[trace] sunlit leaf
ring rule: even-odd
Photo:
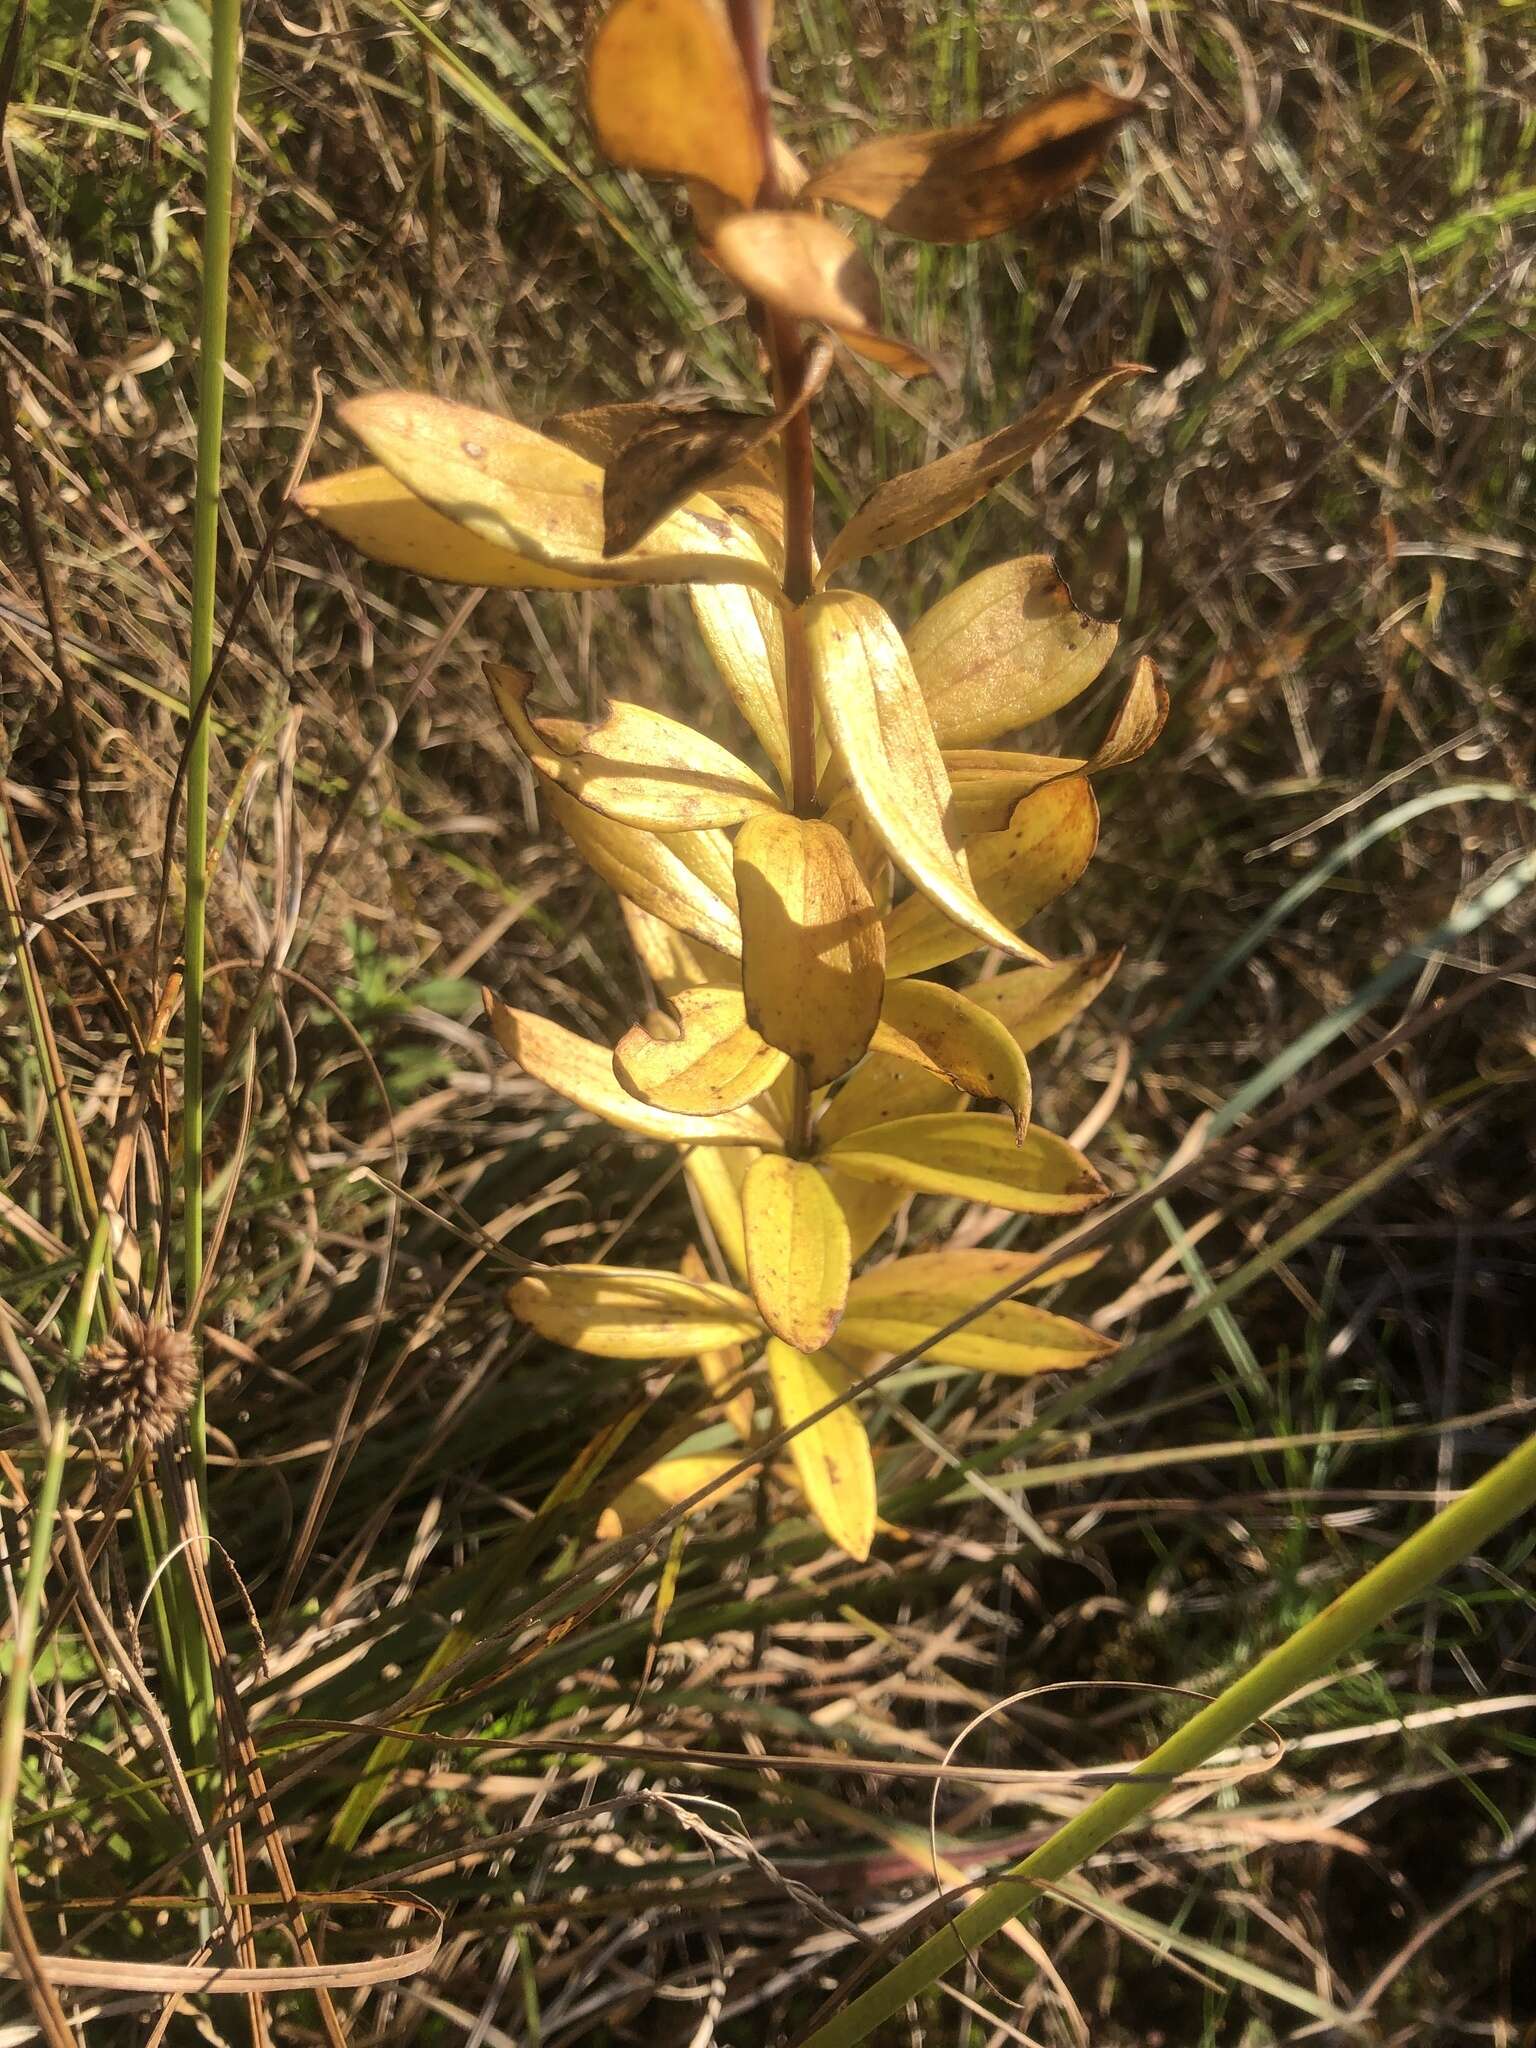
[[[980,747],[1065,705],[1096,681],[1117,644],[1118,625],[1094,620],[1078,610],[1052,561],[1044,555],[1003,562],[968,579],[922,615],[907,637],[910,657],[942,747]]]
[[[976,891],[996,916],[1010,926],[1020,927],[1083,874],[1098,840],[1098,807],[1085,777],[1075,776],[1046,785],[1020,801],[1004,831],[980,836],[967,849]],[[893,978],[919,974],[965,955],[976,943],[972,925],[963,930],[924,897],[914,896],[899,904],[886,920],[887,973]],[[1015,940],[1014,952],[1030,950]]]
[[[370,559],[430,579],[468,586],[577,590],[590,587],[588,579],[557,570],[476,535],[435,510],[379,466],[368,466],[305,482],[296,493],[295,503],[310,517]]]
[[[743,985],[748,1016],[765,1039],[801,1063],[811,1086],[820,1086],[845,1073],[864,1052],[878,1019],[884,975],[882,927],[866,885],[841,834],[825,822],[779,814],[752,819],[738,833],[734,848],[736,884],[741,907]]]
[[[818,1145],[829,1146],[840,1136],[901,1118],[959,1108],[962,1098],[957,1090],[928,1069],[872,1052],[834,1093],[821,1112],[816,1128]],[[861,1258],[885,1231],[908,1197],[899,1187],[857,1180],[827,1167],[824,1176],[848,1222],[853,1259]]]
[[[900,474],[876,486],[834,541],[821,567],[823,582],[846,564],[870,554],[902,545],[961,515],[1032,457],[1049,439],[1077,419],[1100,395],[1141,372],[1140,366],[1121,364],[1056,392],[1015,423],[915,470]]]
[[[636,1532],[708,1485],[711,1489],[691,1512],[698,1516],[723,1499],[755,1483],[758,1475],[750,1469],[725,1478],[740,1461],[735,1455],[716,1453],[678,1456],[659,1462],[617,1494],[600,1515],[595,1532],[599,1540],[606,1541]]]
[[[747,292],[781,314],[825,325],[856,349],[909,378],[935,373],[935,360],[884,329],[878,278],[851,238],[832,223],[807,212],[763,210],[738,213],[720,222],[713,233],[712,252],[721,268]]]
[[[1086,1158],[1060,1138],[1033,1127],[1020,1143],[1009,1119],[974,1113],[921,1116],[894,1122],[838,1140],[818,1154],[828,1165],[850,1175],[928,1193],[958,1196],[1024,1213],[1072,1214],[1093,1206],[1105,1197],[1106,1187]]]
[[[722,1254],[736,1276],[745,1282],[747,1272],[741,1200],[741,1183],[750,1164],[759,1154],[754,1148],[702,1146],[686,1153],[685,1171],[693,1193]]]
[[[485,991],[485,1004],[497,1043],[522,1070],[587,1111],[622,1128],[678,1144],[711,1146],[745,1144],[769,1150],[782,1150],[782,1140],[765,1117],[746,1107],[718,1117],[685,1115],[652,1107],[632,1096],[616,1079],[611,1050],[586,1040],[548,1020],[506,1005]]]
[[[806,1501],[831,1541],[859,1562],[868,1556],[876,1520],[876,1486],[873,1461],[863,1420],[850,1401],[792,1438],[789,1446]],[[766,1348],[767,1371],[782,1426],[792,1427],[856,1384],[848,1368],[827,1353],[804,1354],[773,1338]]]
[[[628,898],[620,897],[619,904],[633,948],[660,995],[669,996],[679,989],[709,984],[728,987],[739,974],[739,963],[728,955],[684,935]]]
[[[670,1005],[677,1027],[675,1036],[655,1036],[644,1024],[636,1026],[622,1038],[613,1055],[614,1071],[624,1088],[646,1103],[691,1115],[714,1116],[744,1106],[767,1089],[786,1063],[786,1055],[766,1043],[748,1023],[740,989],[700,987],[677,992]]]
[[[652,833],[599,816],[554,784],[542,785],[543,800],[588,864],[615,890],[688,935],[735,958],[741,946],[729,841],[718,830]]]
[[[776,771],[782,788],[788,789],[792,783],[785,707],[786,692],[783,626],[776,608],[758,591],[741,585],[695,584],[688,591],[700,631],[718,672]]]
[[[1096,773],[1129,764],[1145,755],[1163,732],[1170,709],[1168,693],[1153,662],[1144,656],[1136,663],[1126,695],[1117,710],[1108,732],[1085,764],[1088,773]]]
[[[902,1352],[922,1342],[934,1359],[980,1370],[1026,1375],[1088,1364],[1116,1348],[1114,1343],[1068,1318],[1011,1299],[988,1309],[954,1333],[936,1338],[933,1334],[1012,1282],[1037,1288],[1065,1277],[1061,1269],[1029,1278],[1033,1255],[1002,1250],[956,1250],[897,1258],[863,1273],[852,1284],[838,1341],[869,1351]]]
[[[1058,1031],[1096,999],[1118,969],[1124,953],[1114,952],[1024,967],[971,986],[967,993],[974,1004],[992,1013],[1006,1027],[1022,1051],[1027,1052]]]
[[[1013,114],[952,128],[876,138],[858,145],[812,176],[805,198],[850,206],[898,233],[932,243],[970,243],[1022,225],[1055,200],[1067,194],[1098,168],[1119,125],[1134,112],[1134,104],[1090,84],[1066,89],[1031,102]]]
[[[598,815],[656,833],[736,825],[746,818],[781,808],[767,784],[723,747],[684,724],[639,705],[613,701],[601,721],[591,722],[566,716],[530,714],[527,703],[533,678],[504,664],[490,663],[486,669],[495,699],[516,741],[539,772]]]
[[[587,90],[593,128],[604,153],[616,164],[666,177],[700,178],[745,206],[755,200],[765,167],[749,84],[724,0],[616,0],[597,31],[588,59]]]
[[[607,559],[603,555],[602,471],[578,452],[509,419],[425,394],[387,391],[352,400],[341,411],[347,426],[397,481],[466,532],[544,570],[575,579],[565,588],[708,581],[754,584],[776,599],[779,584],[748,537],[707,498],[699,497],[654,528],[631,554]]]
[[[925,703],[899,633],[888,615],[868,596],[839,591],[822,593],[807,604],[807,638],[817,702],[835,752],[856,791],[864,813],[893,861],[928,899],[980,941],[1024,959],[1035,955],[979,898],[952,822],[952,795]]]
[[[872,1049],[878,1053],[923,1065],[967,1094],[986,1101],[1001,1101],[1013,1114],[1020,1134],[1028,1124],[1031,1102],[1030,1073],[1020,1048],[1000,1020],[958,992],[935,982],[895,980],[887,985]]]
[[[696,1364],[713,1397],[721,1401],[723,1412],[743,1442],[751,1440],[755,1418],[755,1401],[751,1387],[741,1384],[745,1354],[740,1344],[698,1353]],[[709,1275],[703,1259],[696,1247],[689,1245],[680,1262],[680,1270],[687,1279],[707,1280]],[[689,1163],[710,1159],[721,1163],[739,1161],[744,1153],[717,1148],[713,1151],[691,1154]]]
[[[818,1169],[808,1162],[765,1154],[748,1169],[742,1187],[747,1265],[752,1295],[768,1329],[799,1351],[819,1351],[831,1340],[847,1297],[852,1263],[847,1221]]]
[[[760,1327],[751,1301],[732,1289],[661,1270],[574,1265],[522,1276],[507,1291],[512,1313],[547,1338],[592,1355],[623,1359],[688,1357],[756,1336]]]

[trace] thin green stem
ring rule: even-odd
[[[213,667],[224,389],[230,261],[232,241],[235,122],[239,77],[239,0],[213,0],[210,102],[206,148],[198,429],[194,514],[188,699],[193,718],[187,776],[185,855],[184,970],[183,1288],[188,1303],[198,1298],[203,1275],[203,1049],[208,871],[209,719],[196,716]],[[192,1417],[193,1456],[200,1494],[206,1499],[206,1443],[201,1392]]]
[[[1253,1667],[1146,1758],[1126,1780],[1114,1785],[996,1881],[941,1931],[803,2041],[800,2048],[852,2048],[958,1964],[1054,1883],[1066,1877],[1169,1793],[1169,1781],[1204,1766],[1222,1748],[1293,1695],[1322,1677],[1351,1649],[1403,1605],[1440,1579],[1497,1531],[1536,1504],[1536,1438],[1535,1434],[1459,1498],[1401,1544],[1337,1599]]]

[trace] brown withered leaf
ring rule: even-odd
[[[1028,103],[1015,113],[959,127],[879,138],[860,144],[814,174],[805,189],[806,198],[848,205],[901,234],[932,243],[968,243],[1020,226],[1082,182],[1099,166],[1118,127],[1135,111],[1135,104],[1087,84],[1066,89]]]
[[[784,405],[770,415],[746,414],[717,406],[667,412],[638,428],[610,458],[605,469],[603,500],[606,555],[626,554],[667,514],[722,473],[742,464],[778,432],[824,385],[833,354],[829,342],[820,341],[801,355],[802,377]]]
[[[759,209],[741,212],[720,223],[711,250],[721,269],[750,294],[780,314],[825,325],[859,353],[880,361],[906,378],[934,374],[941,368],[935,359],[883,328],[878,278],[846,232],[811,213]]]
[[[724,0],[617,0],[600,25],[590,51],[587,74],[589,109],[599,145],[615,164],[663,176],[703,180],[743,206],[756,200],[765,164],[749,84]]]
[[[1145,371],[1144,366],[1122,363],[1058,390],[1016,422],[916,470],[902,473],[877,486],[833,541],[822,566],[822,582],[851,561],[907,543],[964,513],[1032,457],[1043,444],[1082,415],[1099,396]]]

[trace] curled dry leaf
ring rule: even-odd
[[[1014,113],[962,126],[879,138],[860,144],[814,174],[806,188],[806,198],[849,206],[901,234],[932,243],[969,243],[1023,225],[1056,199],[1066,195],[1098,168],[1119,126],[1135,112],[1135,104],[1091,84],[1066,89],[1030,102]]]
[[[677,1031],[669,1036],[654,1036],[644,1023],[627,1032],[613,1053],[613,1070],[623,1087],[642,1101],[662,1109],[708,1117],[739,1109],[764,1092],[784,1068],[788,1056],[767,1044],[747,1022],[743,999],[739,989],[702,987],[681,991],[671,1001]]]
[[[1098,837],[1098,807],[1085,776],[1073,776],[1044,786],[1021,800],[1004,830],[975,838],[967,848],[975,887],[990,909],[1010,926],[1021,926],[1080,877],[1092,856]],[[924,973],[965,955],[976,943],[973,923],[961,927],[923,895],[899,903],[886,921],[887,974],[894,978]],[[1012,950],[1042,957],[1015,939]]]
[[[824,325],[857,350],[909,378],[936,373],[936,360],[883,329],[878,279],[852,239],[833,224],[809,213],[766,210],[739,213],[720,223],[711,249],[722,270],[747,292],[781,314]]]
[[[644,707],[615,701],[596,723],[563,716],[531,716],[526,706],[533,678],[508,666],[490,662],[487,673],[497,704],[520,747],[538,772],[598,815],[648,831],[664,833],[732,825],[780,806],[767,784],[726,750],[692,728]]]
[[[546,1337],[592,1355],[621,1359],[686,1357],[757,1335],[759,1326],[751,1301],[732,1289],[662,1270],[576,1265],[523,1276],[508,1289],[508,1303],[514,1315]]]
[[[1062,1269],[1033,1275],[1034,1255],[1000,1250],[953,1250],[894,1259],[867,1271],[853,1282],[839,1335],[841,1342],[869,1351],[901,1352],[921,1342],[932,1358],[968,1368],[1024,1375],[1085,1365],[1116,1349],[1114,1343],[1073,1320],[1011,1299],[990,1308],[948,1336],[933,1334],[1013,1282],[1021,1288],[1043,1286],[1065,1277]]]
[[[805,1498],[830,1540],[861,1563],[867,1557],[874,1534],[877,1495],[873,1461],[863,1420],[848,1400],[822,1420],[798,1431],[788,1445]],[[781,1425],[791,1429],[834,1399],[849,1393],[857,1382],[846,1366],[827,1353],[805,1354],[773,1338],[765,1350],[767,1369]]]
[[[666,177],[701,179],[744,207],[755,201],[765,168],[749,83],[733,33],[725,0],[617,0],[599,27],[588,58],[587,91],[593,127],[602,150],[616,164]]]
[[[829,823],[778,814],[748,821],[734,842],[736,887],[742,906],[742,973],[747,1015],[764,1038],[798,1061],[812,1087],[823,1086],[846,1072],[863,1055],[878,1021],[884,977],[884,942],[879,915],[845,839]]]
[[[1033,1127],[1020,1143],[1009,1120],[973,1112],[913,1117],[854,1134],[829,1146],[821,1156],[827,1164],[854,1177],[897,1185],[914,1191],[954,1196],[1031,1214],[1078,1214],[1103,1200],[1108,1190],[1086,1158],[1060,1138]]]
[[[717,406],[670,412],[640,428],[616,451],[606,467],[603,492],[604,552],[607,557],[628,553],[669,513],[725,471],[744,462],[779,432],[825,383],[832,359],[831,343],[823,339],[800,355],[801,374],[796,386],[772,415],[746,415]]]
[[[769,1331],[801,1352],[820,1351],[835,1334],[848,1292],[852,1259],[848,1224],[820,1170],[808,1162],[764,1154],[747,1170],[742,1189],[747,1264],[752,1295]]]
[[[976,443],[969,444],[919,469],[903,473],[877,486],[834,540],[821,568],[823,582],[844,565],[870,554],[902,545],[961,515],[1031,458],[1050,438],[1076,420],[1101,395],[1144,371],[1140,365],[1118,364],[1056,392],[1021,419]]]
[[[614,1074],[612,1051],[582,1038],[551,1021],[504,1004],[487,990],[484,994],[485,1007],[498,1044],[523,1071],[583,1109],[619,1127],[674,1144],[696,1146],[748,1145],[767,1150],[782,1150],[782,1139],[766,1118],[752,1108],[741,1108],[713,1118],[670,1112],[641,1102],[622,1087]]]
[[[969,1096],[1003,1103],[1013,1115],[1020,1138],[1027,1126],[1031,1105],[1031,1081],[1024,1055],[1000,1018],[970,1001],[968,996],[937,983],[907,979],[887,983],[879,1026],[872,1042],[873,1051],[924,1066]]]

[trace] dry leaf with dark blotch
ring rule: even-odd
[[[970,243],[1022,225],[1097,170],[1117,129],[1135,110],[1134,104],[1090,85],[1070,88],[1030,103],[1016,113],[964,126],[874,139],[855,147],[814,175],[804,190],[806,198],[848,205],[899,233],[932,243]]]
[[[916,470],[903,473],[876,487],[835,539],[823,563],[822,582],[850,562],[908,542],[961,515],[1031,458],[1049,439],[1081,416],[1098,397],[1133,377],[1146,373],[1144,366],[1122,363],[1057,391],[1016,422]]]
[[[878,360],[907,378],[937,373],[937,361],[883,328],[878,280],[869,264],[848,235],[834,224],[809,213],[762,210],[738,213],[719,224],[711,250],[721,269],[747,292],[778,313],[827,326],[859,354]]]
[[[597,30],[588,61],[588,100],[593,126],[602,149],[615,164],[663,176],[702,180],[743,206],[756,200],[765,165],[749,84],[724,0],[617,0]]]

